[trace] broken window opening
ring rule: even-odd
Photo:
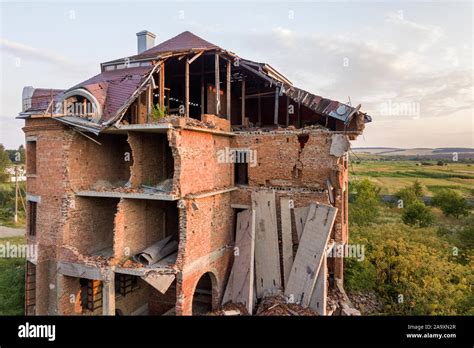
[[[114,221],[117,210],[119,199],[115,198],[95,197],[83,197],[77,196],[75,199],[75,208],[82,213],[74,216],[70,220],[71,232],[67,238],[67,243],[74,243],[80,253],[87,256],[101,256],[106,258],[113,257]]]
[[[29,201],[28,202],[28,235],[33,237],[36,236],[37,215],[37,202]]]
[[[115,289],[116,295],[126,296],[128,294],[133,292],[134,291],[139,289],[138,281],[138,277],[126,274],[117,274],[119,273],[115,274]]]
[[[204,315],[211,311],[212,311],[213,280],[212,278],[213,276],[209,271],[201,276],[197,284],[193,295],[192,308],[192,315]]]
[[[102,281],[82,278],[79,278],[79,281],[81,289],[81,306],[83,311],[94,311],[98,309],[102,308],[103,304],[102,295],[102,285],[103,287]]]
[[[168,192],[172,191],[174,170],[174,158],[166,134],[162,134],[138,132],[129,133],[129,142],[131,145],[134,161],[131,171],[131,183],[132,187],[142,187],[146,192],[151,193]]]
[[[27,141],[26,144],[26,155],[27,153],[26,160],[26,168],[27,174],[32,175],[37,174],[37,163],[36,148],[37,142],[35,141]]]
[[[36,265],[31,262],[27,261],[26,264],[25,275],[26,273],[25,290],[25,315],[35,315],[36,311]]]
[[[250,155],[249,151],[235,151],[234,176],[234,183],[240,185],[248,185],[249,181],[248,166],[249,168]]]

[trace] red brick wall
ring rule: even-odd
[[[194,208],[192,200],[186,200],[185,205],[185,229],[185,234],[180,235],[180,252],[178,264],[183,273],[178,282],[178,302],[177,313],[187,315],[192,314],[192,301],[195,288],[201,276],[207,272],[211,272],[215,281],[213,288],[213,302],[216,307],[220,301],[228,275],[232,253],[232,248],[225,248],[232,243],[232,230],[233,212],[230,206],[230,192],[194,200]]]
[[[181,195],[182,195],[232,186],[232,165],[229,163],[218,163],[218,151],[230,146],[230,138],[225,136],[218,136],[213,134],[187,130],[175,131],[172,137],[172,146],[176,148],[176,154],[179,168],[175,173],[179,184]]]
[[[128,141],[131,145],[134,163],[131,169],[131,181],[132,187],[138,187],[142,184],[153,186],[161,182],[167,178],[167,167],[171,168],[170,172],[172,172],[173,165],[173,161],[166,134],[162,134],[135,132],[129,133]]]
[[[170,214],[170,208],[167,208],[168,205],[176,205],[176,202],[169,202],[148,200],[122,199],[119,204],[119,208],[115,218],[115,235],[114,256],[120,259],[131,257],[143,249],[164,238],[175,231],[177,234],[177,226],[173,227],[172,222],[173,217]],[[170,222],[165,221],[165,215],[169,216]]]
[[[249,148],[256,151],[258,163],[255,167],[249,166],[249,186],[297,186],[316,188],[320,187],[325,188],[325,180],[330,177],[331,169],[335,166],[337,159],[329,154],[331,143],[331,133],[315,132],[308,135],[307,140],[304,144],[299,143],[305,141],[305,137],[294,134],[250,134],[238,135],[233,138],[232,146],[238,148]]]
[[[67,173],[70,179],[71,188],[76,191],[85,190],[90,190],[97,181],[108,181],[113,185],[123,186],[130,179],[130,166],[133,162],[130,147],[127,142],[126,136],[105,134],[100,136],[97,140],[102,144],[100,145],[86,138],[79,134],[75,133],[74,134],[68,155],[68,166]],[[130,154],[130,161],[127,161],[126,153]]]

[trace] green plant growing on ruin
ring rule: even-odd
[[[151,111],[151,118],[153,121],[157,121],[165,117],[167,113],[167,107],[165,106],[164,105],[162,109],[158,103],[156,103],[153,107]]]

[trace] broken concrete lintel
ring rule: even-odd
[[[150,274],[140,277],[145,281],[151,285],[156,289],[163,294],[165,294],[168,289],[171,285],[175,279],[175,275],[171,274],[166,275],[154,274]]]
[[[139,132],[165,133],[170,129],[174,129],[171,123],[160,123],[158,124],[138,124],[122,125],[118,127],[109,128],[103,131],[103,133],[122,134],[126,134],[130,131]]]
[[[232,137],[236,135],[232,132],[228,132],[217,130],[215,130],[203,128],[188,126],[184,126],[183,129],[192,131],[208,133],[215,135],[219,135],[223,136]]]
[[[86,190],[84,191],[75,192],[77,196],[86,197],[97,197],[114,198],[137,199],[159,200],[170,201],[175,201],[179,199],[179,197],[175,195],[170,194],[156,193],[152,194],[142,193],[129,193],[125,192],[105,191],[100,191]]]
[[[238,189],[237,187],[232,187],[224,189],[206,192],[195,194],[189,194],[185,196],[185,199],[196,199],[203,198],[211,196],[217,195],[234,191]]]
[[[82,264],[74,263],[70,263],[59,261],[57,264],[57,269],[58,273],[67,276],[97,280],[104,280],[105,274],[101,268],[96,267]]]

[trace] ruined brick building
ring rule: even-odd
[[[246,282],[247,302],[256,302],[268,292],[288,291],[291,268],[310,220],[311,209],[326,207],[335,217],[328,224],[328,238],[323,238],[324,253],[309,278],[320,277],[321,283],[310,285],[325,295],[327,288],[343,278],[343,258],[326,255],[330,245],[347,243],[348,237],[348,142],[361,134],[370,117],[355,107],[317,96],[293,86],[291,82],[268,64],[250,61],[186,32],[154,46],[155,35],[146,31],[138,33],[138,55],[103,63],[99,74],[66,90],[23,88],[23,109],[18,118],[24,118],[27,155],[27,241],[37,246],[37,253],[27,261],[25,312],[29,315],[110,315],[167,314],[186,315],[204,313],[221,305],[230,279]],[[236,252],[237,230],[250,227],[253,232],[241,246],[251,245]],[[309,304],[311,292],[296,295],[296,302]],[[244,274],[238,272],[236,260],[243,254]],[[305,247],[312,243],[309,230]]]

